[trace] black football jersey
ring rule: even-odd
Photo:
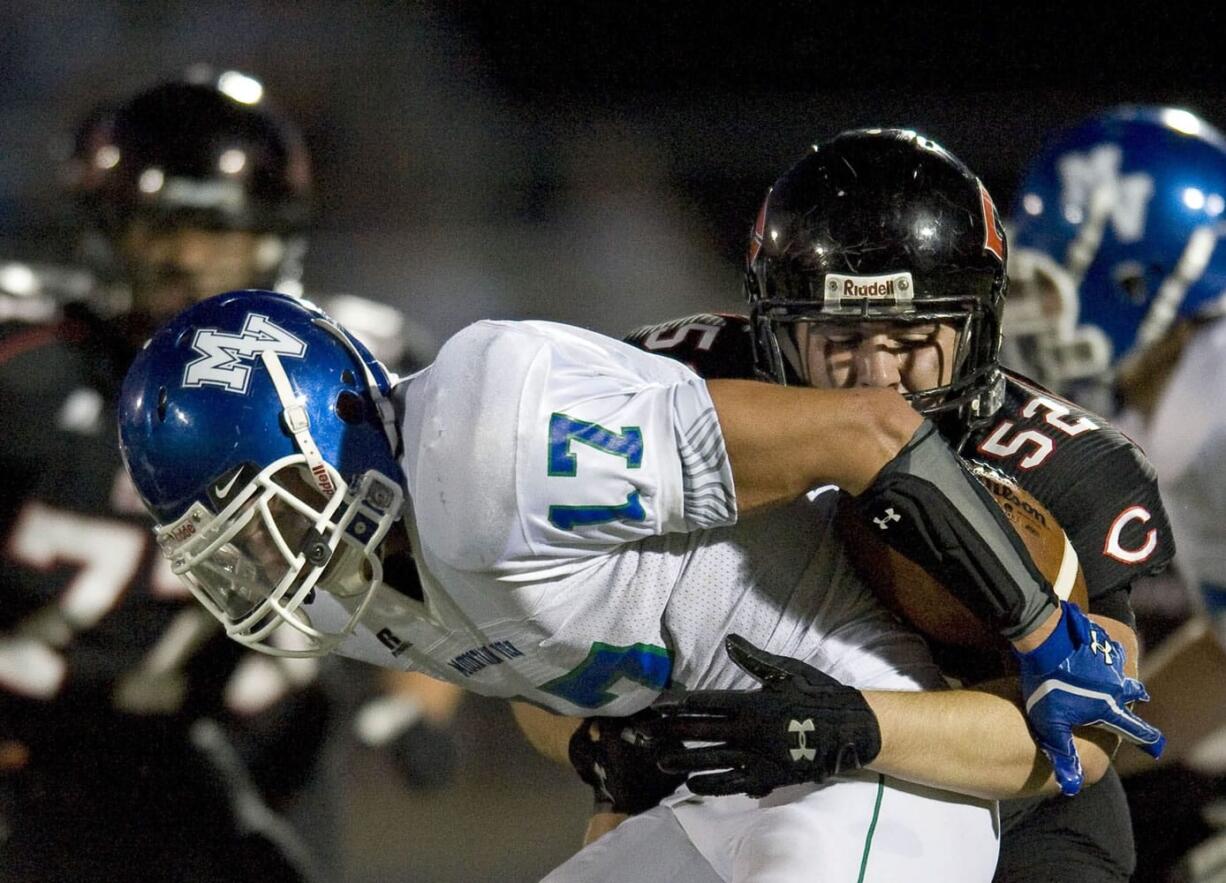
[[[1138,578],[1162,571],[1176,554],[1172,532],[1158,489],[1156,473],[1138,446],[1103,418],[1089,412],[1017,374],[1006,372],[1005,398],[999,412],[969,435],[960,448],[964,458],[999,470],[1045,505],[1064,529],[1076,551],[1085,576],[1092,610],[1132,624],[1131,612],[1120,605],[1120,592]]]
[[[746,318],[735,314],[702,313],[636,329],[625,336],[626,341],[644,350],[673,358],[686,364],[704,379],[752,379],[754,375],[754,361],[750,326]]]
[[[996,415],[962,440],[959,450],[963,457],[1003,473],[1045,505],[1066,532],[1077,554],[1086,578],[1091,611],[1134,625],[1128,589],[1134,579],[1163,569],[1174,555],[1174,543],[1152,468],[1136,445],[1106,422],[1017,375],[1007,373],[1004,403]],[[1120,792],[1104,782],[1070,803],[1061,797],[1002,801],[1002,821],[1008,834],[1002,848],[1002,865],[1030,866],[1024,853],[1033,843],[1019,835],[1034,831],[1047,843],[1057,829],[1099,844],[1116,868],[1129,866],[1128,848],[1120,838],[1100,837],[1102,831],[1128,830],[1127,807]],[[701,314],[634,330],[626,339],[641,348],[681,360],[705,378],[752,379],[755,375],[749,321],[742,316]],[[929,644],[942,671],[976,682],[1008,673],[1006,654]]]
[[[1048,392],[1020,375],[1007,373],[1004,403],[995,416],[964,439],[959,451],[966,460],[981,463],[1007,476],[1046,506],[1066,532],[1077,554],[1086,578],[1091,610],[1133,624],[1125,590],[1135,579],[1162,570],[1175,554],[1172,534],[1158,491],[1155,472],[1138,447],[1108,422]],[[700,314],[634,330],[625,340],[641,348],[683,361],[707,379],[755,377],[749,319],[731,314]]]

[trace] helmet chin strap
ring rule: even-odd
[[[261,357],[272,381],[282,407],[282,417],[286,427],[292,435],[299,450],[306,460],[312,483],[325,497],[332,498],[338,489],[327,469],[317,445],[310,432],[310,422],[305,407],[293,393],[288,377],[277,354],[266,348],[261,352]]]

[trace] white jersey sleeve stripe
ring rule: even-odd
[[[687,408],[692,405],[687,399],[704,399],[708,408],[696,414],[693,420],[686,425],[678,442],[682,470],[685,522],[690,530],[720,526],[735,520],[735,499],[730,465],[715,412],[704,387],[684,386],[679,388],[676,410],[679,421],[685,421]]]

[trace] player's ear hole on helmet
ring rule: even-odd
[[[1112,274],[1119,290],[1127,303],[1136,306],[1144,305],[1148,301],[1150,292],[1147,277],[1146,268],[1141,264],[1135,261],[1126,261],[1114,268]]]
[[[365,420],[366,414],[365,404],[361,396],[351,391],[342,390],[337,397],[334,406],[337,416],[344,422],[351,425],[356,425],[361,423]]]
[[[402,531],[394,529],[388,534],[388,541],[384,546],[382,562],[384,584],[393,590],[419,602],[424,602],[424,593],[419,572],[406,534]]]

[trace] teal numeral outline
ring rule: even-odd
[[[638,426],[623,427],[619,434],[598,424],[577,420],[561,413],[553,413],[550,418],[549,433],[549,459],[548,474],[552,476],[573,477],[577,475],[577,458],[570,450],[572,441],[581,442],[601,451],[624,458],[627,463],[627,468],[636,469],[641,467],[643,452],[642,432]]]
[[[620,646],[594,641],[585,660],[568,673],[541,686],[540,690],[560,697],[577,706],[585,708],[597,708],[611,702],[617,696],[608,689],[618,681],[625,678],[657,691],[663,690],[670,682],[673,663],[672,653],[661,646],[644,643]]]
[[[622,427],[621,432],[615,432],[598,424],[575,419],[556,411],[551,415],[549,427],[548,462],[548,475],[555,477],[577,477],[577,456],[571,452],[571,442],[581,442],[606,453],[624,458],[628,469],[641,468],[644,447],[641,428],[636,426]],[[551,505],[548,510],[548,521],[559,529],[569,530],[577,526],[593,525],[617,520],[630,521],[644,521],[647,513],[636,490],[627,495],[625,503],[610,505]]]
[[[548,511],[548,521],[559,529],[569,530],[574,527],[604,523],[615,520],[642,521],[647,517],[638,492],[634,491],[629,494],[625,503],[617,505],[579,505],[575,506],[551,505]]]

